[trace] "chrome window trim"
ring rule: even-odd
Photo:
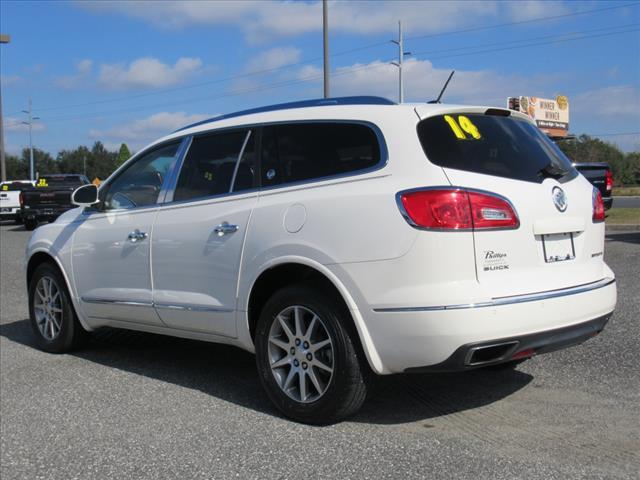
[[[615,283],[615,278],[605,278],[598,281],[572,287],[536,293],[493,298],[491,301],[485,302],[439,306],[409,307],[374,308],[373,311],[379,313],[422,312],[429,311],[439,311],[491,307],[522,303],[556,298],[578,294],[602,288]]]

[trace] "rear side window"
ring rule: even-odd
[[[555,144],[535,126],[524,120],[509,116],[478,114],[456,114],[432,116],[420,122],[417,129],[419,138],[425,153],[429,160],[438,166],[539,183],[549,176],[559,178],[575,171],[570,162]]]
[[[298,124],[284,124],[265,127],[263,132],[261,166],[261,179],[263,187],[333,176],[363,170],[376,166],[380,161],[380,146],[375,132],[367,125],[346,123],[302,123]]]
[[[247,130],[228,131],[194,138],[182,167],[174,195],[174,201],[179,201],[212,196],[228,193],[232,190],[232,182],[235,173],[236,181],[234,191],[246,190],[253,187],[253,179],[255,168],[255,135]],[[240,163],[236,172],[236,165],[246,139],[247,143]]]

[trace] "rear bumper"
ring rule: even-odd
[[[30,209],[22,209],[22,217],[27,220],[54,220],[64,213],[74,207],[66,207],[64,208],[40,209],[36,210]]]
[[[383,365],[385,373],[398,373],[408,371],[440,371],[463,370],[474,367],[507,361],[515,354],[532,347],[536,353],[542,353],[582,342],[602,329],[615,308],[616,298],[616,287],[614,278],[608,278],[591,284],[536,294],[502,298],[482,304],[400,309],[385,309],[374,311],[366,317],[368,332]],[[472,348],[510,342],[511,344],[487,363],[478,363],[468,355]]]
[[[610,209],[612,207],[613,199],[612,197],[603,197],[603,201],[605,209],[606,210]]]
[[[611,313],[592,320],[562,328],[513,337],[463,345],[456,350],[449,358],[439,364],[430,366],[409,368],[404,371],[408,373],[435,372],[446,372],[459,371],[508,362],[515,358],[528,358],[532,356],[547,353],[580,344],[600,333],[604,328],[610,317]]]

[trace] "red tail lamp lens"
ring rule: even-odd
[[[606,189],[607,191],[611,191],[613,187],[613,177],[611,171],[608,170],[606,173]]]
[[[594,223],[603,222],[605,219],[605,210],[603,201],[602,196],[598,190],[594,188],[593,193],[593,212],[592,219]]]
[[[457,230],[509,228],[517,228],[519,224],[518,217],[508,201],[498,196],[488,193],[469,191],[459,188],[429,189],[405,192],[400,194],[401,203],[408,220],[412,225],[422,228],[448,230]]]

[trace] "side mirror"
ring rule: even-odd
[[[98,190],[97,186],[92,184],[87,184],[89,185],[84,185],[78,188],[72,193],[71,200],[72,204],[84,207],[88,207],[95,204],[99,202],[98,194]]]

